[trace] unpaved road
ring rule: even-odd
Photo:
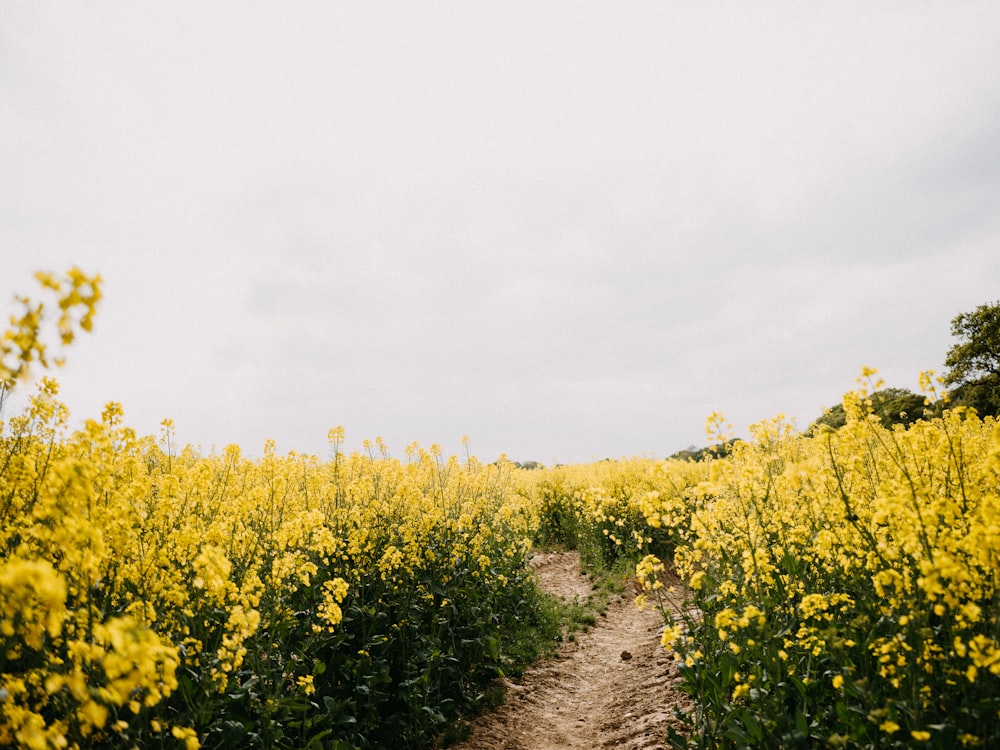
[[[665,748],[666,727],[674,722],[673,705],[688,705],[688,699],[676,690],[679,674],[671,656],[660,646],[661,615],[655,609],[636,610],[632,591],[619,601],[612,605],[594,628],[567,644],[556,659],[530,667],[519,681],[508,684],[507,703],[476,718],[471,724],[471,736],[454,747],[463,750],[553,750],[565,748],[620,748],[631,750]],[[592,591],[588,579],[580,574],[579,559],[575,551],[538,554],[533,561],[542,588],[571,600],[575,595],[584,598]]]

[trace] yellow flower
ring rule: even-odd
[[[8,638],[16,636],[32,649],[42,650],[45,637],[54,638],[60,633],[67,614],[65,604],[67,593],[66,580],[46,561],[15,558],[0,563],[0,636]]]
[[[317,615],[318,619],[325,623],[325,629],[331,631],[342,621],[343,615],[340,605],[348,591],[348,583],[339,577],[323,583],[323,600],[318,608]],[[316,625],[315,630],[323,629]]]
[[[297,683],[299,687],[303,689],[306,695],[311,695],[315,693],[314,679],[313,675],[305,675],[297,677]]]
[[[175,726],[171,728],[171,733],[174,738],[183,741],[186,750],[199,750],[200,744],[197,734],[193,728]]]
[[[682,627],[678,624],[673,624],[675,625],[664,627],[661,636],[661,644],[664,648],[669,649],[673,647],[681,637],[682,633]]]

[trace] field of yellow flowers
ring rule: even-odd
[[[55,380],[43,377],[26,411],[0,423],[0,745],[37,749],[75,747],[422,747],[460,713],[480,704],[485,684],[505,668],[510,634],[531,625],[539,609],[537,591],[525,565],[533,522],[506,461],[486,466],[470,457],[463,462],[411,445],[403,461],[392,458],[378,439],[361,453],[344,454],[342,429],[331,430],[329,460],[293,453],[279,457],[269,445],[261,459],[249,460],[236,445],[209,457],[176,445],[169,421],[160,437],[140,436],[125,425],[120,405],[110,403],[99,418],[70,434]],[[64,278],[38,275],[54,304],[19,299],[22,308],[0,340],[0,397],[22,385],[30,366],[56,361],[46,344],[45,322],[54,323],[61,346],[90,325],[101,282],[74,270]]]
[[[444,460],[434,451],[411,447],[405,461],[393,460],[376,444],[369,453],[344,455],[335,429],[328,462],[294,454],[247,460],[234,445],[211,457],[171,448],[169,427],[159,441],[124,427],[116,404],[74,435],[60,436],[65,415],[52,380],[44,380],[27,413],[9,420],[0,448],[0,744],[37,748],[76,746],[297,747],[418,746],[460,712],[475,705],[485,682],[499,673],[503,633],[530,615],[531,590],[526,565],[528,524],[513,491],[511,466]]]
[[[754,426],[750,440],[733,442],[729,454],[703,462],[634,460],[544,470],[533,477],[541,532],[577,545],[592,560],[638,559],[637,577],[644,588],[639,605],[659,605],[666,619],[662,643],[680,659],[685,691],[694,697],[699,710],[687,717],[688,736],[672,738],[678,748],[911,748],[1000,747],[1000,425],[966,410],[948,410],[930,374],[922,376],[929,407],[925,417],[908,428],[887,429],[873,413],[867,389],[876,373],[865,369],[861,388],[844,396],[847,425],[804,435],[780,417]],[[687,607],[668,608],[661,574],[668,566],[681,575],[689,590]],[[718,444],[728,444],[718,414],[709,419]]]
[[[176,444],[169,421],[159,436],[137,436],[116,403],[72,433],[54,380],[42,377],[26,410],[0,422],[0,745],[30,748],[287,748],[428,747],[450,721],[481,704],[487,683],[508,668],[513,635],[538,623],[542,606],[526,561],[534,544],[577,547],[590,568],[631,565],[644,589],[639,605],[660,607],[665,617],[663,642],[679,659],[685,688],[699,705],[675,746],[705,748],[1000,747],[1000,425],[937,402],[911,427],[887,429],[873,415],[865,387],[845,396],[846,426],[805,435],[779,418],[753,427],[751,437],[702,462],[641,458],[525,471],[502,460],[489,465],[413,445],[397,460],[379,440],[347,455],[341,428],[331,430],[329,458],[273,451],[249,460],[236,445],[209,456]],[[47,309],[26,299],[0,341],[0,397],[22,383],[30,367],[55,361],[40,335]],[[89,328],[101,283],[74,270],[65,277],[38,276],[55,301],[59,344]],[[670,567],[686,582],[689,602],[675,612],[666,605],[660,573]]]

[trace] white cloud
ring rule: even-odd
[[[399,451],[412,440],[448,443],[467,433],[482,456],[574,460],[634,453],[666,453],[702,440],[703,417],[721,407],[741,426],[785,410],[806,424],[848,387],[863,363],[881,367],[891,382],[913,388],[918,370],[940,366],[949,343],[949,318],[997,295],[1000,173],[995,146],[1000,126],[1000,12],[993,3],[848,5],[535,3],[484,5],[189,3],[106,3],[75,9],[40,3],[0,7],[0,244],[5,250],[0,295],[29,290],[31,270],[79,265],[103,273],[108,291],[93,334],[76,345],[62,380],[75,415],[92,416],[111,398],[123,400],[129,420],[148,432],[169,415],[182,438],[208,447],[238,441],[252,452],[273,436],[281,448],[324,452],[326,428],[342,422],[357,441],[381,433]]]

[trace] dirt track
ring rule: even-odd
[[[509,684],[506,704],[473,720],[470,738],[455,747],[465,750],[554,750],[564,748],[622,748],[630,750],[665,748],[666,725],[675,723],[672,707],[688,700],[674,689],[680,677],[670,655],[659,645],[662,616],[651,608],[641,612],[634,607],[634,594],[629,594],[611,606],[595,627],[564,647],[557,659],[531,667],[520,680]],[[539,554],[533,562],[542,588],[568,598],[589,596],[590,582],[579,572],[579,558],[573,551]]]

